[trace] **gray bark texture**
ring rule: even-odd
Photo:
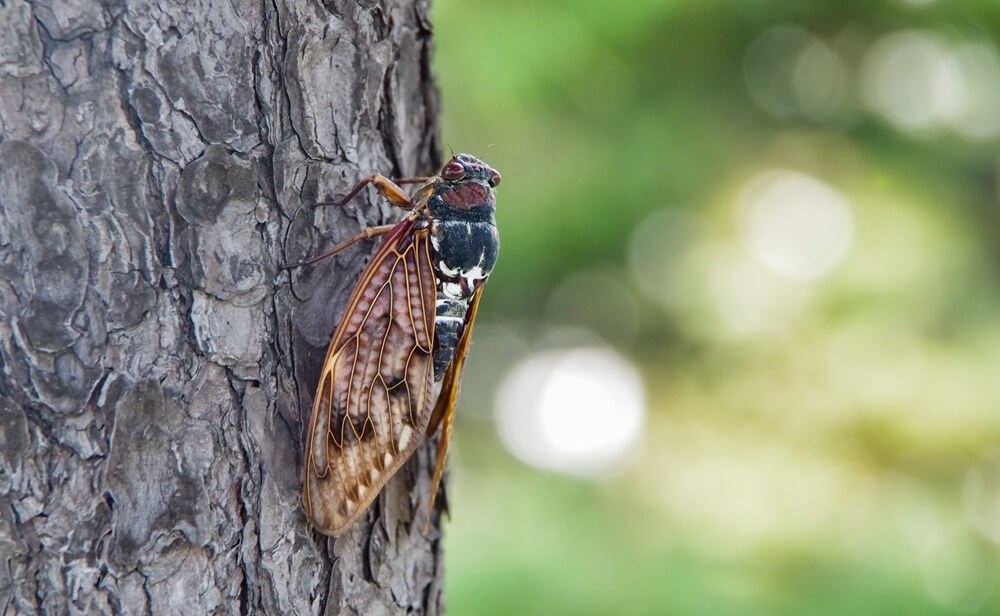
[[[425,443],[356,528],[334,541],[310,530],[301,507],[302,442],[325,348],[372,244],[368,243],[312,266],[284,271],[280,266],[315,255],[370,225],[398,219],[399,214],[370,192],[343,208],[311,208],[310,204],[344,195],[360,178],[375,171],[398,176],[427,175],[439,162],[436,90],[430,75],[429,0],[276,0],[248,3],[219,0],[0,0],[0,614],[436,614],[442,610],[442,555],[437,513],[425,537],[433,445]]]

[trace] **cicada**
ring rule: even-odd
[[[304,504],[311,523],[321,534],[338,535],[346,531],[361,517],[390,478],[412,454],[422,438],[442,430],[432,485],[431,508],[442,477],[462,371],[483,287],[496,262],[499,248],[494,189],[502,179],[498,172],[474,156],[460,154],[452,158],[436,176],[393,181],[379,174],[365,178],[344,198],[344,204],[369,184],[377,188],[390,202],[411,212],[396,224],[370,228],[318,258],[330,256],[365,238],[382,238],[354,290],[328,348],[313,403],[305,460]],[[423,184],[410,198],[398,184]]]

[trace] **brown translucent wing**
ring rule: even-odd
[[[432,512],[443,474],[452,430],[456,402],[460,388],[462,371],[471,341],[472,330],[482,292],[482,286],[475,293],[466,316],[463,332],[455,351],[454,359],[443,377],[441,389],[427,428],[427,435],[430,436],[441,426],[442,433],[439,444],[430,500],[430,508]]]
[[[404,220],[383,239],[354,291],[330,345],[314,400],[309,436],[304,486],[306,512],[317,531],[334,536],[346,530],[369,506],[383,486],[412,453],[429,424],[433,402],[433,347],[436,286],[431,263],[429,231],[417,228],[415,219]]]

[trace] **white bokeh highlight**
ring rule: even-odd
[[[861,92],[866,103],[898,128],[908,132],[926,131],[940,127],[963,107],[966,90],[959,68],[945,42],[934,34],[920,31],[902,31],[886,35],[877,40],[865,54],[861,72]]]
[[[852,209],[844,196],[824,183],[803,174],[788,170],[778,169],[763,172],[750,179],[737,198],[737,222],[742,243],[751,255],[773,273],[797,281],[810,281],[821,277],[832,271],[848,254],[853,243],[855,233]]]
[[[583,477],[601,476],[618,468],[627,460],[638,442],[645,422],[646,407],[641,378],[633,365],[609,348],[589,347],[549,351],[528,357],[510,371],[499,388],[495,405],[497,428],[502,441],[510,452],[525,463],[540,468]]]
[[[918,134],[946,128],[963,138],[972,141],[992,140],[1000,136],[1000,54],[992,42],[969,40],[952,43],[936,33],[916,30],[904,30],[882,36],[866,51],[861,68],[861,94],[868,107],[877,112],[901,131]]]

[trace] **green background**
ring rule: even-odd
[[[442,90],[445,143],[487,160],[504,175],[497,194],[502,256],[484,297],[459,409],[446,538],[449,613],[460,614],[1000,614],[1000,284],[1000,149],[1000,61],[995,44],[1000,28],[1000,5],[986,0],[891,1],[601,0],[436,0],[435,9],[436,71]],[[610,474],[580,477],[532,467],[507,453],[494,427],[494,396],[517,362],[575,344],[613,350],[639,370],[646,402],[645,425],[629,459]],[[802,280],[768,266],[747,242],[741,210],[748,183],[774,172],[817,182],[847,205],[852,224],[847,252],[828,272]]]

